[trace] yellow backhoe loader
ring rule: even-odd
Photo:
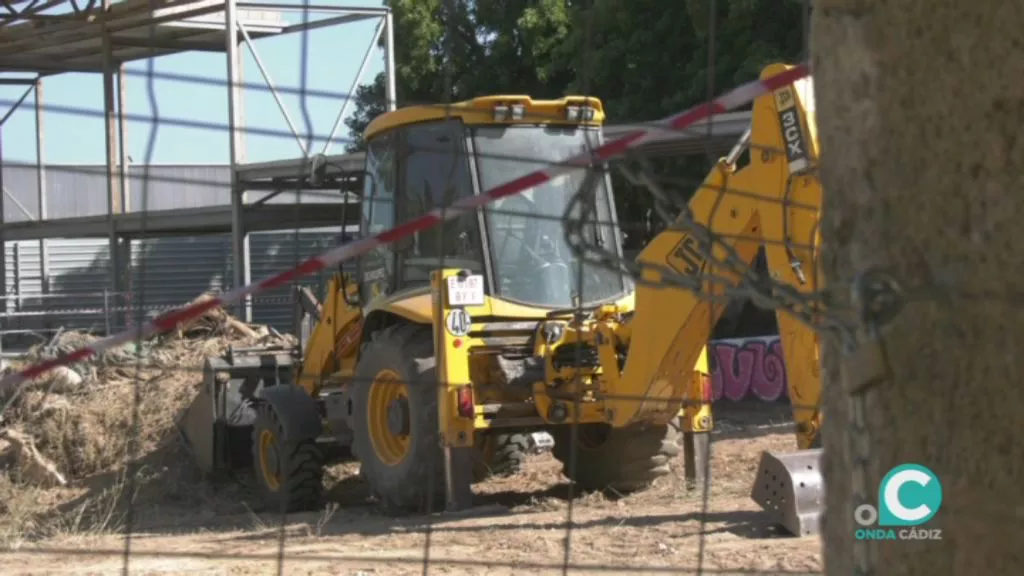
[[[316,322],[303,350],[257,350],[207,360],[204,387],[180,424],[199,464],[211,473],[251,465],[270,503],[290,511],[315,506],[321,497],[323,468],[332,447],[346,447],[359,462],[363,478],[382,505],[404,509],[471,506],[472,484],[495,470],[512,470],[524,451],[523,433],[546,429],[554,439],[553,456],[563,463],[565,475],[584,489],[640,490],[669,472],[669,461],[683,452],[687,477],[698,481],[707,456],[711,419],[706,343],[725,303],[705,296],[723,292],[722,283],[701,280],[712,275],[738,283],[737,272],[717,266],[726,251],[750,264],[763,244],[772,277],[804,291],[818,290],[814,247],[821,190],[814,172],[817,144],[810,95],[790,85],[754,101],[751,129],[741,143],[750,149],[749,163],[738,169],[736,151],[718,162],[689,203],[690,217],[725,240],[712,247],[680,226],[663,231],[636,257],[643,270],[639,283],[613,268],[583,264],[572,248],[562,220],[586,177],[591,180],[592,219],[578,231],[581,241],[621,257],[621,240],[608,172],[586,172],[555,179],[361,257],[354,273],[335,273],[322,303],[303,292],[304,311]],[[602,102],[589,96],[537,101],[525,96],[488,96],[445,107],[413,106],[380,115],[365,130],[366,149],[361,234],[374,234],[577,154],[601,140]],[[763,456],[752,496],[794,533],[816,532],[821,485],[817,449]],[[817,334],[789,315],[779,312],[778,319],[800,449],[813,448],[820,427]],[[707,294],[657,286],[665,275],[694,278]],[[789,68],[778,63],[763,70],[764,78]]]

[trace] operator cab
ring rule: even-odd
[[[448,106],[415,106],[383,114],[370,123],[364,136],[367,142],[361,235],[375,235],[469,196],[479,194],[600,145],[604,113],[599,99],[572,96],[559,100],[533,100],[525,96],[489,96]],[[380,247],[360,260],[360,290],[363,303],[428,287],[431,271],[443,268],[463,268],[484,276],[489,296],[531,308],[564,309],[580,304],[590,306],[621,299],[633,289],[631,283],[616,271],[579,263],[567,242],[562,220],[586,174],[582,169],[449,220],[406,239]],[[606,174],[596,185],[594,225],[586,227],[585,241],[621,257],[621,245],[610,181]]]

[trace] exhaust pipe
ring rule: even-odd
[[[820,531],[820,517],[823,509],[824,495],[824,485],[820,467],[822,448],[780,454],[763,451],[751,493],[751,498],[781,526],[795,536],[817,535]]]

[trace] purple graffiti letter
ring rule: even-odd
[[[785,390],[786,382],[786,374],[779,341],[772,342],[770,350],[764,341],[750,341],[743,347],[752,351],[755,357],[754,370],[750,387],[752,393],[763,401],[773,402],[778,400]]]
[[[740,401],[747,395],[750,385],[754,359],[753,355],[746,353],[730,343],[721,343],[715,345],[717,364],[714,376],[717,388],[721,388],[721,396],[716,392],[716,399],[722,396],[732,401]]]

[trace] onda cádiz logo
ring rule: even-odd
[[[880,484],[878,494],[878,508],[869,504],[859,505],[854,512],[854,519],[860,526],[854,534],[857,540],[942,540],[941,529],[920,527],[933,518],[942,503],[943,493],[940,481],[930,469],[917,464],[904,464],[895,467],[888,472]]]

